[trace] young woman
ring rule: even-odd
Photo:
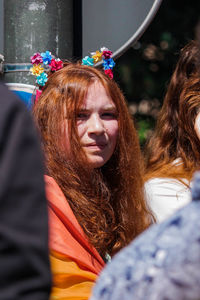
[[[34,116],[41,135],[46,162],[46,191],[49,204],[50,228],[50,246],[53,277],[53,286],[52,295],[57,299],[88,299],[92,285],[110,254],[111,257],[145,229],[151,223],[151,215],[146,206],[143,196],[143,181],[141,175],[141,158],[137,135],[123,96],[117,84],[101,71],[94,68],[78,64],[69,64],[62,69],[54,73],[48,80],[34,108]]]
[[[158,221],[162,221],[173,213],[177,209],[190,202],[190,188],[192,175],[195,170],[199,169],[200,161],[200,68],[200,48],[198,42],[191,40],[182,50],[174,72],[171,79],[157,123],[156,129],[147,146],[146,157],[146,180],[145,187],[147,199]]]

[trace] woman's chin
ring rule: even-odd
[[[89,165],[91,169],[101,168],[108,160],[105,160],[105,159],[101,157],[96,157],[98,158],[91,158],[93,159],[89,158],[88,161]]]

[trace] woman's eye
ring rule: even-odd
[[[106,112],[102,114],[102,117],[108,119],[116,119],[117,118],[117,114],[113,112]]]
[[[79,120],[86,119],[88,118],[88,114],[86,113],[78,113],[77,116],[78,121]]]

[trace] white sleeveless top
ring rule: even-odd
[[[146,199],[148,204],[152,211],[158,223],[162,222],[164,220],[169,217],[177,210],[187,204],[191,201],[191,194],[190,189],[178,180],[171,178],[152,178],[146,182],[144,186]],[[189,182],[186,180],[183,181],[189,185]]]

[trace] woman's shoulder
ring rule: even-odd
[[[183,178],[182,182],[177,179],[173,178],[152,178],[147,181],[144,186],[145,194],[146,199],[148,204],[152,210],[158,222],[162,221],[168,217],[172,214],[178,209],[182,207],[191,201],[191,194],[189,186],[189,181]]]
[[[179,191],[186,191],[189,189],[188,187],[190,183],[189,182],[187,179],[182,179],[181,181],[175,178],[171,178],[165,177],[167,178],[161,177],[162,178],[156,177],[156,178],[152,178],[146,181],[144,187],[145,185],[145,190],[153,190],[156,192],[161,192],[165,190],[169,192],[169,194],[171,190],[171,193]]]
[[[79,224],[64,194],[59,186],[55,180],[55,179],[49,176],[45,175],[44,180],[45,178],[45,186],[46,196],[48,204],[50,214],[53,212],[63,222],[63,220],[68,220],[69,223],[69,220],[78,231],[82,232],[82,229],[81,229]]]
[[[62,192],[54,178],[47,175],[44,175],[45,184],[46,186],[46,190],[49,191],[53,192],[53,191],[58,193],[62,193]]]
[[[64,212],[67,210],[65,209],[69,209],[69,205],[68,202],[61,189],[53,177],[52,177],[45,175],[44,177],[45,183],[45,187],[47,200],[49,205],[51,206],[52,205],[58,207],[59,207],[60,210]]]
[[[51,250],[69,257],[74,261],[85,268],[85,269],[90,270],[96,274],[101,270],[104,264],[103,260],[98,253],[96,249],[91,246],[83,230],[75,216],[67,200],[62,191],[55,180],[51,177],[45,176],[46,191],[46,195],[48,203],[49,211],[49,244]]]

